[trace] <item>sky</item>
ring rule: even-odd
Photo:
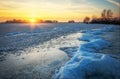
[[[15,18],[18,19],[28,19],[33,18],[46,20],[50,19],[53,20],[57,20],[62,22],[70,20],[81,21],[83,20],[85,16],[91,17],[94,16],[100,17],[100,15],[104,8],[105,9],[110,9],[114,12],[114,16],[117,17],[119,16],[120,8],[120,4],[119,0],[0,0],[0,20],[1,22],[6,20]]]

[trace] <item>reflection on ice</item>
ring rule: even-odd
[[[52,78],[52,77],[54,74],[56,68],[58,68],[65,63],[69,59],[65,53],[58,48],[73,46],[78,46],[78,45],[83,42],[81,42],[76,39],[81,36],[83,35],[80,33],[75,33],[77,34],[73,34],[66,36],[61,36],[60,38],[54,39],[49,40],[51,41],[45,42],[43,44],[35,46],[36,47],[31,47],[27,48],[23,51],[17,51],[19,52],[23,52],[19,55],[10,54],[6,56],[6,60],[1,62],[0,63],[0,77],[6,79],[48,79]]]

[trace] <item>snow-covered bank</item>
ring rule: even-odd
[[[114,27],[104,27],[106,28],[95,30],[90,30],[92,31],[86,30],[88,31],[82,31],[82,33],[86,33],[78,40],[87,41],[87,43],[80,45],[78,50],[74,52],[75,51],[73,51],[69,53],[68,51],[66,52],[70,54],[71,54],[72,58],[63,66],[58,70],[56,70],[56,72],[53,78],[54,79],[119,79],[120,77],[120,61],[117,61],[119,60],[113,58],[108,55],[101,53],[99,53],[99,51],[105,49],[111,45],[111,43],[102,38],[101,35],[107,32],[116,30],[118,28]]]

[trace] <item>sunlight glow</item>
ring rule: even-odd
[[[36,23],[36,19],[33,18],[31,19],[30,20],[31,23]]]

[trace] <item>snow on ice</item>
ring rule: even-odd
[[[85,33],[79,40],[85,41],[89,41],[87,43],[80,45],[79,49],[76,50],[78,51],[71,49],[73,50],[67,51],[67,55],[69,51],[70,53],[68,54],[72,54],[71,57],[72,57],[65,65],[60,68],[61,69],[56,70],[56,72],[53,78],[54,79],[119,79],[120,77],[120,61],[117,60],[113,58],[108,55],[100,53],[99,54],[99,50],[107,48],[109,45],[110,47],[110,43],[99,36],[96,35],[100,35],[106,32],[112,31],[116,28],[112,27],[104,27],[103,29],[97,30],[85,31],[81,33]],[[66,48],[62,49],[63,50],[66,52]]]

